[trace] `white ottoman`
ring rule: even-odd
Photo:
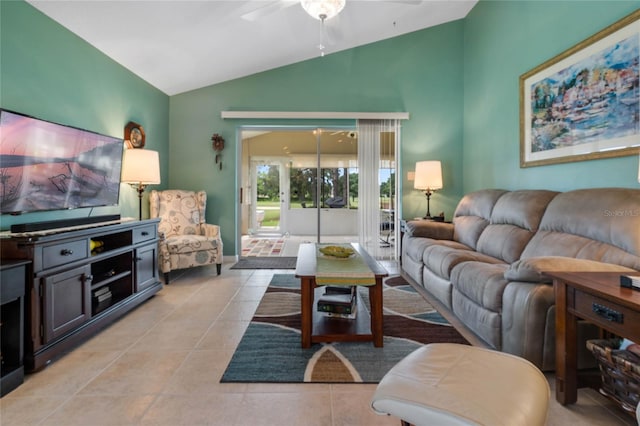
[[[378,414],[389,414],[400,418],[404,424],[423,425],[479,425],[532,426],[545,424],[550,394],[548,382],[540,370],[528,361],[506,353],[460,344],[439,343],[427,345],[411,353],[391,369],[380,382],[372,399],[372,407]]]

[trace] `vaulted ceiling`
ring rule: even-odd
[[[307,14],[297,0],[58,0],[26,0],[32,5],[146,81],[169,95],[173,95],[320,56],[319,44],[322,38],[326,54],[340,51],[463,18],[476,4],[476,0],[347,0],[345,8],[338,16],[327,21],[321,32],[321,22]]]

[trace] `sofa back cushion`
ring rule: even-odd
[[[492,211],[490,221],[478,239],[477,251],[502,260],[507,263],[511,263],[519,259],[525,247],[538,229],[544,213],[549,203],[558,193],[553,191],[541,190],[520,190],[505,193],[498,199]]]
[[[487,189],[473,192],[466,194],[461,200],[455,210],[453,219],[454,227],[454,240],[474,249],[476,249],[478,239],[486,227],[490,222],[491,215],[494,207],[498,199],[508,191],[497,189]]]
[[[522,258],[545,256],[563,256],[617,264],[640,271],[640,190],[627,188],[596,188],[571,191],[559,194],[550,202],[543,217],[538,231],[522,253]]]

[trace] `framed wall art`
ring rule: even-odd
[[[639,96],[640,22],[640,9],[564,52],[524,74],[520,78],[520,167],[526,167],[628,155],[640,152],[640,100]]]

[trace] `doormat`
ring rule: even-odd
[[[253,238],[252,239],[243,244],[241,256],[245,257],[250,256],[281,256],[284,247],[285,239]]]
[[[296,267],[297,257],[257,257],[254,256],[250,257],[243,257],[234,265],[229,269],[295,269]]]
[[[316,343],[307,349],[301,348],[300,323],[300,281],[292,274],[274,274],[269,285],[220,382],[265,383],[377,383],[398,362],[411,352],[425,344],[443,342],[469,344],[458,332],[400,276],[390,278],[384,281],[384,346],[376,349],[371,342]],[[359,302],[369,306],[368,291],[364,289],[359,294]],[[341,322],[348,319],[335,319]]]

